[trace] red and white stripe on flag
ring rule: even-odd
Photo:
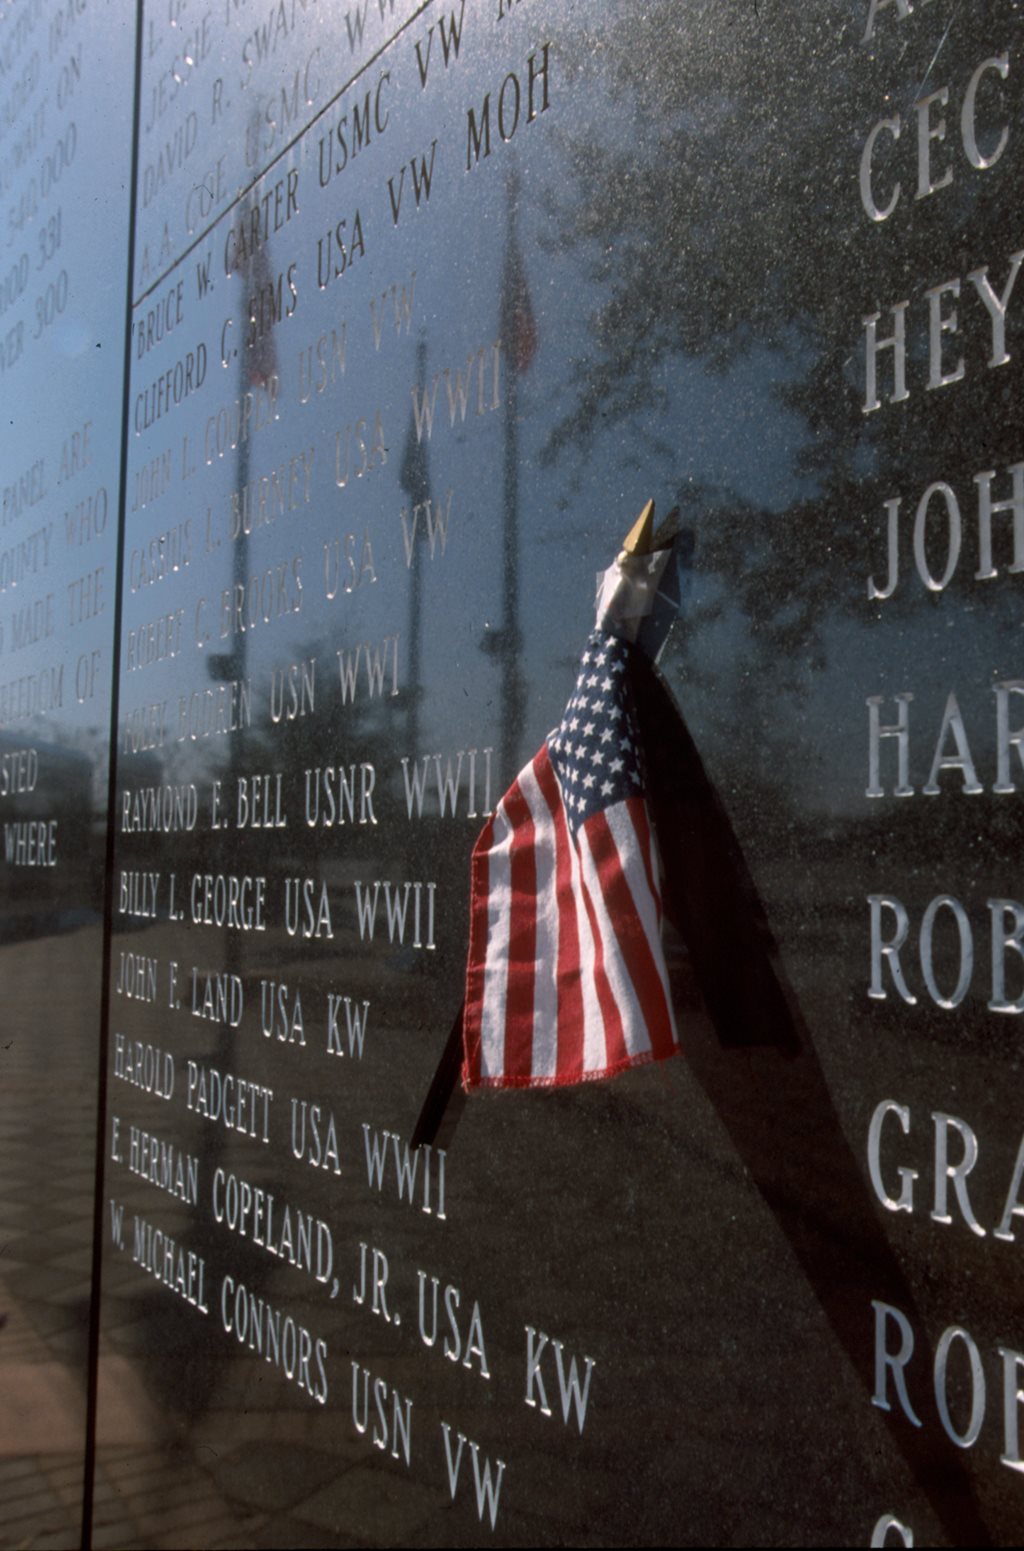
[[[464,1086],[521,1087],[560,1085],[609,1076],[629,1067],[673,1055],[678,1046],[660,937],[661,915],[657,851],[642,790],[621,796],[621,765],[608,737],[601,752],[601,720],[584,722],[595,748],[571,743],[568,752],[582,760],[566,769],[566,730],[579,703],[582,675],[564,722],[508,790],[479,838],[473,854],[470,938],[464,1022]],[[591,759],[619,766],[620,781],[606,780],[614,800],[603,805],[598,781],[593,799],[564,788],[587,782]]]

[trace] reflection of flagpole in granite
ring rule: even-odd
[[[267,251],[261,242],[249,262],[237,270],[241,298],[242,342],[236,347],[238,392],[240,401],[257,386],[265,387],[277,369],[276,348],[271,326],[250,345],[245,335],[251,308],[257,320],[263,321],[260,300],[271,280]],[[231,574],[233,589],[246,587],[249,574],[249,536],[245,529],[242,494],[249,480],[251,430],[255,417],[250,417],[248,434],[239,436],[234,489],[238,497],[238,531],[233,543]],[[214,681],[245,681],[248,655],[245,632],[236,629],[228,652],[210,654],[207,659],[208,672]],[[248,761],[246,728],[243,720],[230,736],[226,768],[229,814],[237,797],[239,777],[245,775]],[[198,1150],[203,1178],[210,1177],[223,1158],[228,1135],[222,1127],[205,1127]],[[230,1071],[238,1064],[232,1031],[223,1023],[218,1024],[212,1064],[222,1072]],[[245,975],[240,932],[226,931],[224,943],[223,968],[228,975]],[[237,623],[240,616],[234,605],[237,592],[233,596],[230,618]],[[213,1368],[209,1366],[211,1386]]]
[[[234,350],[238,363],[238,389],[240,402],[256,386],[265,386],[276,371],[276,350],[271,326],[267,327],[251,345],[243,343]],[[248,580],[248,539],[243,512],[243,493],[248,482],[249,468],[249,435],[240,435],[237,449],[235,491],[239,498],[239,530],[233,542],[232,569],[233,588],[245,588]],[[249,302],[256,298],[255,317],[262,322],[262,309],[258,302],[270,283],[270,270],[265,246],[262,242],[257,245],[247,270],[238,269],[243,291],[243,330],[249,319]],[[209,675],[216,679],[244,679],[247,662],[247,645],[244,632],[237,632],[228,653],[211,655],[208,660]],[[243,774],[244,766],[239,736],[230,739],[229,776]],[[236,620],[237,614],[233,607],[231,617]]]
[[[277,370],[276,350],[272,324],[264,321],[262,301],[271,283],[270,267],[265,242],[260,240],[249,262],[239,273],[242,289],[242,325],[244,330],[251,316],[261,331],[251,343],[247,340],[237,347],[239,395],[240,401],[257,386],[265,387]],[[232,573],[236,600],[247,584],[249,569],[249,536],[246,530],[246,505],[243,494],[249,481],[249,435],[240,436],[237,452],[236,490],[238,497],[238,532],[234,542]],[[220,663],[219,677],[244,681],[247,667],[247,643],[244,631],[236,631],[230,652]],[[232,795],[237,792],[239,778],[246,770],[245,729],[241,724],[230,739],[228,771]],[[235,973],[240,969],[239,952],[235,933],[228,933],[226,967]],[[251,130],[259,126],[258,116],[254,114],[250,122]],[[238,622],[238,612],[233,601],[231,618]],[[211,660],[211,674],[215,671]]]
[[[430,499],[429,476],[426,443],[417,436],[415,414],[411,414],[399,475],[400,486],[408,497],[410,509],[404,532],[410,576],[407,659],[409,684],[407,732],[411,762],[415,765],[419,756],[419,704],[421,695],[422,571],[421,544],[416,541],[422,509]],[[417,346],[416,393],[421,403],[426,401],[426,339],[422,334]]]
[[[238,389],[240,402],[256,386],[265,386],[278,369],[272,325],[264,326],[262,301],[272,281],[265,243],[260,241],[247,266],[237,270],[242,286],[242,329],[249,321],[251,312],[261,330],[255,341],[241,343],[235,351],[238,363]],[[234,589],[246,587],[249,569],[249,542],[245,525],[243,492],[249,482],[249,434],[238,437],[235,490],[238,496],[239,516],[238,533],[233,541],[232,580]],[[229,653],[211,655],[207,661],[212,678],[244,680],[247,663],[247,644],[244,632],[236,632]],[[241,727],[230,742],[228,775],[232,778],[244,773]],[[236,621],[239,613],[232,607],[231,618]],[[250,128],[258,127],[258,118],[253,117]]]
[[[501,627],[491,648],[501,654],[502,672],[499,772],[505,773],[516,770],[518,742],[522,727],[524,694],[520,662],[518,488],[519,459],[518,436],[518,377],[530,364],[536,351],[537,335],[517,233],[519,178],[513,170],[507,180],[507,241],[501,288],[500,337],[506,366],[505,387],[503,510],[503,615]]]

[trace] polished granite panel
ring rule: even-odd
[[[0,1041],[0,1344],[2,1544],[36,1546],[76,1544],[81,1534],[86,1443],[94,1188],[99,1104],[104,889],[114,648],[135,34],[130,11],[115,4],[24,3],[4,9],[0,34],[0,696],[0,990],[3,1008]]]
[[[1024,775],[1024,678],[1014,656],[1024,547],[1024,464],[1019,443],[1019,5],[883,0],[812,6],[521,1],[162,4],[144,8],[117,698],[94,1545],[850,1544],[1019,1543],[1024,1344],[1015,1277],[1024,1154],[1014,1100],[1024,976],[1017,800]],[[578,1088],[437,1095],[464,988],[471,850],[486,816],[562,714],[592,620],[593,582],[648,498],[678,511],[681,609],[658,666],[633,675],[663,866],[667,961],[682,1053]],[[4,1196],[13,1248],[52,1305],[76,1243],[57,1244],[29,1181]],[[75,916],[76,940],[95,974],[105,942],[99,925]]]

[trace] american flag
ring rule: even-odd
[[[647,807],[642,756],[629,683],[630,644],[600,627],[590,636],[575,687],[561,723],[502,799],[481,835],[473,852],[470,939],[464,1024],[463,1086],[526,1087],[561,1085],[602,1077],[676,1053],[678,1044],[660,939],[661,911],[658,856]]]
[[[502,287],[501,336],[508,357],[515,371],[521,374],[528,369],[536,353],[538,341],[537,329],[520,248],[514,235],[507,248]]]

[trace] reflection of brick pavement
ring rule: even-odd
[[[368,1191],[358,1151],[362,1115],[407,1132],[434,1058],[437,1031],[394,1028],[372,1042],[360,1073],[327,1072],[348,1144],[342,1182],[295,1179],[296,1198],[329,1211],[348,1275],[361,1238],[391,1254],[405,1325],[396,1333],[344,1300],[304,1287],[289,1266],[265,1268],[256,1285],[275,1303],[308,1318],[331,1338],[331,1401],[322,1410],[218,1330],[212,1302],[209,1325],[122,1255],[106,1254],[93,1546],[479,1545],[480,1527],[466,1493],[451,1506],[438,1429],[443,1417],[510,1463],[495,1544],[663,1542],[684,1510],[690,1542],[742,1543],[755,1523],[763,1544],[792,1543],[794,1527],[816,1523],[825,1543],[843,1543],[869,1501],[906,1503],[929,1522],[867,1393],[870,1370],[838,1351],[815,1296],[691,1072],[701,1052],[731,1077],[731,1121],[764,1108],[766,1085],[743,1078],[755,1056],[721,1054],[689,1017],[688,1059],[570,1094],[466,1106],[453,1159],[447,1228]],[[9,1316],[0,1333],[0,1547],[78,1544],[96,1093],[95,975],[100,963],[100,931],[90,928],[49,942],[0,949],[0,984],[11,1015],[0,1040],[0,1310]],[[585,1441],[524,1407],[522,1326],[529,1319],[597,1358],[600,1379]],[[493,1382],[487,1385],[420,1347],[412,1328],[413,1268],[423,1265],[483,1299]],[[415,1401],[418,1448],[411,1470],[400,1469],[355,1433],[350,1408],[349,1353]],[[107,1188],[177,1233],[194,1212],[112,1173]],[[273,1188],[288,1141],[259,1156],[244,1140],[223,1158]],[[805,1168],[813,1137],[796,1118],[778,1153]],[[264,1044],[252,1017],[239,1038],[239,1069],[247,1070]],[[253,1265],[221,1231],[210,1266]],[[823,1178],[835,1148],[824,1132],[815,1173]],[[170,943],[156,928],[145,945],[165,962]],[[286,1094],[293,1080],[284,1056],[269,1052]],[[821,1375],[828,1372],[829,1427],[821,1427]],[[180,1105],[172,1118],[178,1134],[191,1135]]]
[[[77,1544],[80,1536],[91,1245],[98,1025],[97,1014],[101,935],[99,927],[0,949],[0,980],[4,1008],[0,1049],[0,1310],[7,1317],[0,1334],[0,1492],[4,1501],[0,1545],[38,1548]]]
[[[80,1544],[98,1064],[98,982],[102,944],[99,926],[74,933],[0,948],[0,981],[5,1009],[0,1049],[0,1315],[0,1481],[0,1547],[43,1551]],[[309,1447],[309,1419],[251,1364],[240,1404],[218,1410],[217,1400],[186,1436],[169,1437],[169,1424],[146,1394],[145,1380],[133,1357],[133,1325],[151,1336],[133,1295],[120,1300],[117,1274],[108,1260],[104,1342],[99,1378],[98,1429],[92,1543],[97,1548],[131,1546],[355,1545],[337,1532],[341,1496],[350,1522],[374,1524],[382,1544],[401,1539],[436,1507],[436,1494],[394,1480],[350,1440],[327,1451]],[[138,1292],[138,1272],[130,1272],[131,1294]]]
[[[4,1008],[0,1048],[0,1424],[0,1546],[37,1551],[80,1544],[99,1036],[98,1017],[101,929],[94,925],[78,932],[0,948],[0,979]],[[101,1363],[93,1544],[97,1547],[138,1544],[224,1545],[249,1543],[260,1519],[242,1515],[199,1467],[169,1456],[138,1377],[124,1357],[108,1357]]]
[[[99,1038],[98,1009],[102,940],[99,926],[51,938],[0,947],[0,981],[4,1010],[0,1044],[0,1457],[0,1547],[38,1550],[76,1546],[80,1543]],[[299,1502],[300,1540],[305,1544],[344,1544],[332,1530],[340,1472],[348,1470],[347,1500],[360,1502],[366,1523],[379,1511],[393,1538],[381,1472],[356,1451],[347,1462],[307,1446],[308,1419],[288,1410],[275,1386],[269,1394],[258,1368],[242,1416],[211,1410],[182,1447],[169,1440],[130,1356],[109,1353],[111,1342],[120,1345],[139,1312],[130,1298],[123,1308],[115,1293],[107,1301],[108,1350],[100,1365],[97,1454],[92,1543],[96,1548],[138,1545],[244,1546],[285,1544],[296,1532],[292,1517]],[[401,1518],[407,1524],[411,1507],[406,1499]]]
[[[823,1333],[809,1291],[786,1275],[775,1232],[682,1062],[558,1101],[475,1105],[463,1115],[451,1183],[451,1231],[369,1194],[356,1166],[328,1196],[339,1249],[365,1238],[385,1244],[398,1268],[434,1267],[484,1300],[494,1384],[486,1388],[351,1306],[305,1304],[331,1337],[332,1393],[328,1409],[313,1408],[259,1359],[241,1352],[123,1257],[106,1255],[93,1546],[478,1545],[481,1531],[469,1502],[450,1505],[437,1439],[442,1416],[510,1462],[496,1543],[607,1543],[664,1538],[665,1504],[698,1479],[706,1490],[685,1499],[701,1530],[728,1541],[756,1521],[766,1543],[783,1543],[808,1506],[785,1501],[772,1459],[794,1331]],[[0,1457],[0,1546],[76,1546],[79,1536],[98,1040],[95,1013],[101,932],[92,928],[46,942],[0,949],[0,983],[10,1014],[0,1043],[0,1243]],[[521,1403],[522,1321],[532,1318],[598,1356],[602,1409],[584,1445],[544,1424]],[[362,1114],[405,1129],[432,1062],[429,1040],[398,1030],[371,1048],[358,1080],[330,1071],[350,1145]],[[352,1428],[347,1353],[415,1399],[418,1437],[435,1439],[413,1472],[399,1471]],[[864,1487],[838,1426],[823,1448],[813,1405],[783,1413],[794,1455],[815,1459]],[[175,1364],[192,1343],[206,1387],[190,1406],[175,1405]],[[603,1209],[566,1220],[559,1202],[583,1156],[596,1182],[569,1187]],[[133,1197],[174,1233],[189,1212],[141,1185]],[[290,1267],[267,1272],[259,1285],[283,1307],[303,1308]],[[273,1185],[280,1154],[259,1159],[242,1144],[233,1155],[254,1178]],[[621,1458],[636,1459],[636,1436],[654,1437],[646,1477],[623,1479]],[[631,1269],[653,1263],[684,1270],[683,1300],[674,1274],[638,1285]],[[838,1371],[832,1383],[858,1419],[866,1401]],[[757,1277],[736,1279],[736,1233]],[[164,963],[170,946],[156,928],[146,944]],[[744,1456],[742,1489],[721,1464]],[[263,1038],[248,1025],[243,1070]],[[224,1239],[215,1258],[222,1266],[239,1252]],[[727,1301],[731,1313],[724,1333],[711,1317]],[[302,1180],[296,1197],[313,1203],[315,1183]],[[286,1058],[273,1054],[287,1092]],[[676,1473],[654,1487],[667,1459]]]
[[[0,979],[5,1007],[0,1047],[0,1286],[0,1546],[43,1550],[80,1544],[85,1431],[85,1398],[90,1288],[98,1053],[98,994],[102,935],[97,925],[72,934],[0,948]],[[154,1431],[145,1397],[126,1359],[116,1358],[104,1363],[100,1378],[101,1454],[95,1492],[96,1545],[143,1543],[157,1537],[145,1517],[147,1496],[168,1467],[159,1446],[137,1444]],[[175,1507],[161,1491],[163,1528],[181,1527],[183,1543],[223,1537],[237,1528],[207,1480],[191,1481],[187,1512]]]

